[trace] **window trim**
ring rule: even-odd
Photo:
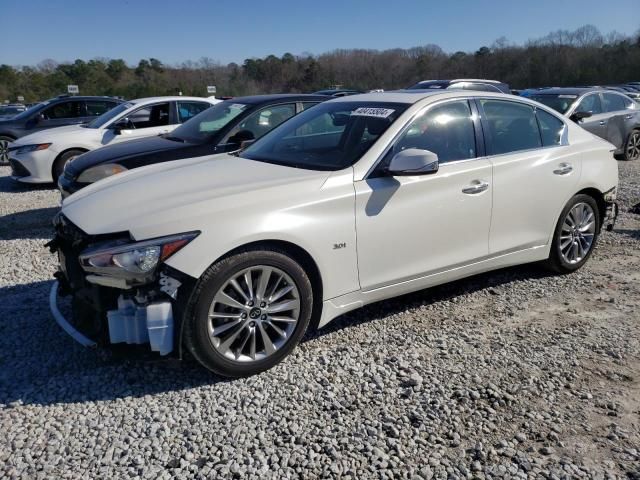
[[[380,164],[396,143],[416,119],[425,114],[431,109],[442,105],[448,103],[459,101],[466,101],[471,111],[473,123],[476,148],[476,157],[451,161],[442,164],[442,166],[451,165],[466,162],[475,161],[481,159],[486,158],[486,150],[484,134],[478,109],[475,103],[475,97],[470,95],[466,96],[438,100],[423,107],[411,116],[394,136],[365,174],[362,180],[365,181],[370,178],[375,178]]]

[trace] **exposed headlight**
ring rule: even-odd
[[[89,168],[81,173],[77,180],[80,183],[93,183],[101,179],[124,172],[128,170],[127,168],[121,165],[117,164],[102,164],[104,165],[99,165]]]
[[[49,149],[48,148],[53,144],[49,143],[45,143],[41,144],[35,144],[20,146],[15,149],[16,154],[22,154],[31,152],[36,151]]]
[[[154,275],[159,264],[181,249],[197,236],[201,232],[191,232],[183,234],[174,235],[141,242],[91,247],[83,252],[79,258],[81,267],[89,273],[130,280],[138,283],[151,279]]]

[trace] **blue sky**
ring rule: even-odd
[[[476,50],[504,35],[512,43],[521,43],[559,29],[571,30],[586,24],[594,24],[603,34],[614,30],[629,35],[640,28],[640,6],[637,0],[539,0],[533,1],[427,0],[267,0],[261,1],[193,0],[1,0],[0,64],[32,65],[49,58],[60,62],[99,57],[122,58],[132,64],[143,58],[154,57],[171,64],[206,56],[225,63],[273,54],[310,52],[316,54],[339,48],[367,48],[382,49],[437,44],[447,52]]]

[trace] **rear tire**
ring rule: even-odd
[[[273,367],[291,352],[299,342],[309,325],[313,308],[313,292],[311,283],[305,270],[283,250],[265,247],[259,250],[242,251],[217,262],[205,272],[195,288],[185,312],[183,344],[197,361],[212,372],[229,377],[239,377],[250,376]]]
[[[64,170],[65,165],[74,158],[86,152],[82,150],[69,150],[58,157],[54,163],[52,170],[52,176],[53,182],[57,187],[58,179],[62,174]]]
[[[629,161],[637,160],[640,156],[640,129],[634,129],[629,135],[624,147],[624,151],[623,156],[624,160]]]
[[[593,197],[585,194],[578,194],[569,201],[561,213],[555,229],[547,265],[551,269],[562,274],[576,271],[584,265],[591,255],[596,245],[600,230],[600,213],[597,203]]]

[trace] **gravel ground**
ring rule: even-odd
[[[50,233],[48,223],[58,203],[55,190],[18,186],[8,178],[8,168],[0,168],[0,328],[0,477],[11,478],[417,478],[640,478],[640,215],[628,212],[640,199],[640,163],[620,163],[622,215],[614,233],[604,234],[594,255],[584,270],[570,276],[553,276],[536,266],[507,269],[377,304],[348,315],[309,337],[282,365],[256,377],[231,381],[212,377],[192,361],[161,360],[101,353],[79,347],[55,325],[48,311],[47,298],[55,263],[43,246]]]

